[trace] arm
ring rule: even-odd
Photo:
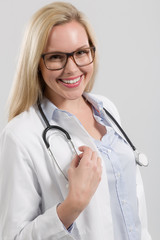
[[[0,187],[1,191],[0,198],[0,238],[4,240],[14,240],[12,239],[21,240],[28,239],[32,240],[39,239],[61,239],[65,237],[67,239],[73,239],[69,232],[64,228],[63,223],[67,229],[79,215],[82,210],[86,207],[98,185],[100,178],[96,176],[97,182],[95,187],[92,186],[93,175],[89,178],[90,180],[88,185],[85,184],[88,180],[87,176],[91,176],[89,173],[92,168],[94,174],[96,171],[100,176],[101,167],[97,172],[96,168],[96,163],[100,162],[96,155],[92,153],[92,151],[87,148],[88,150],[81,149],[82,152],[80,165],[78,163],[79,159],[76,157],[72,162],[69,171],[69,194],[65,201],[59,205],[57,210],[57,204],[42,214],[41,211],[41,195],[40,188],[34,167],[29,155],[20,142],[11,134],[4,134],[0,143]],[[83,195],[82,199],[78,198]]]
[[[71,164],[68,172],[69,184],[69,193],[67,197],[62,204],[59,205],[57,210],[58,214],[59,217],[67,229],[72,223],[73,223],[80,214],[86,207],[90,201],[96,190],[98,186],[101,179],[102,169],[101,164],[101,160],[98,156],[96,152],[93,152],[90,148],[83,146],[78,149],[83,152],[80,156],[76,156],[73,160]]]
[[[36,174],[29,155],[20,142],[10,133],[4,133],[1,139],[0,144],[0,239],[7,240],[12,240],[14,239],[19,240],[30,239],[28,240],[43,239],[60,239],[65,237],[67,239],[73,239],[66,229],[64,227],[57,214],[56,208],[58,203],[54,206],[42,214],[41,211],[41,195],[40,188]]]

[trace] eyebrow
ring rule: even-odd
[[[67,53],[69,52],[64,52],[57,50],[55,51],[51,51],[45,52],[42,54],[55,53]],[[79,47],[72,52],[74,52],[84,48],[89,48],[90,46],[86,44],[84,45],[80,47]]]

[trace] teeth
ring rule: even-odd
[[[80,79],[80,77],[77,78],[73,80],[62,80],[62,82],[69,84],[73,84],[78,82]]]

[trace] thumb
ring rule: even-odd
[[[79,155],[75,155],[75,156],[71,162],[70,167],[71,167],[75,168],[78,167],[80,159]]]

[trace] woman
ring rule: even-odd
[[[15,81],[10,102],[9,122],[1,135],[0,186],[1,191],[0,204],[1,208],[0,217],[0,237],[5,240],[22,239],[47,239],[64,239],[103,240],[107,239],[111,240],[140,239],[147,240],[151,239],[147,230],[145,202],[142,182],[139,171],[135,164],[135,159],[131,148],[114,124],[105,113],[103,107],[107,110],[120,122],[118,113],[114,105],[104,97],[90,94],[93,84],[96,71],[96,44],[90,27],[83,14],[70,4],[61,2],[57,2],[46,6],[38,11],[32,18],[24,39],[20,57]],[[48,124],[61,127],[71,135],[74,146],[66,141],[65,134],[54,128],[41,135]],[[50,147],[48,152],[46,147],[49,142]]]

